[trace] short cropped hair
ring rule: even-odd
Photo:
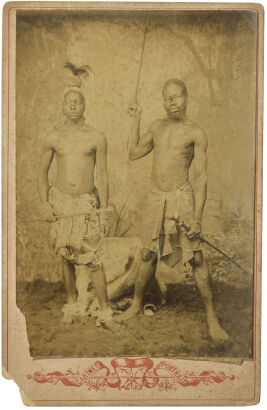
[[[184,81],[174,78],[167,80],[164,84],[162,89],[162,93],[163,95],[166,89],[170,84],[174,84],[178,86],[182,89],[183,95],[187,97],[188,95],[187,88],[184,82]]]

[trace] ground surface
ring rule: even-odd
[[[132,320],[127,322],[127,326],[119,325],[115,332],[95,326],[95,318],[89,317],[76,319],[74,323],[68,325],[61,323],[62,314],[61,309],[65,302],[65,293],[61,283],[50,283],[38,280],[32,283],[21,282],[17,284],[17,304],[26,317],[27,329],[31,356],[70,356],[74,357],[119,356],[182,357],[205,356],[222,357],[251,357],[252,351],[252,315],[251,311],[252,299],[251,293],[246,289],[235,289],[219,283],[213,287],[216,304],[216,308],[221,324],[231,337],[231,343],[224,347],[215,345],[209,338],[202,301],[196,289],[192,286],[169,286],[167,304],[163,307],[152,317],[141,315]]]

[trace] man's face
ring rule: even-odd
[[[81,95],[78,91],[70,91],[65,95],[63,105],[63,111],[66,117],[67,117],[73,121],[77,121],[78,120],[83,116],[85,108],[85,104],[83,99]]]
[[[184,114],[185,114],[186,108],[187,97],[184,95],[183,90],[180,86],[174,83],[170,83],[164,90],[163,94],[164,102],[164,106],[167,113],[170,118],[180,119],[183,118]]]

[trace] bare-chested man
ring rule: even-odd
[[[55,248],[62,256],[63,279],[67,293],[67,305],[75,303],[75,264],[80,265],[83,271],[89,268],[91,272],[91,279],[94,285],[99,304],[99,319],[103,321],[111,319],[112,312],[108,305],[106,279],[102,264],[105,253],[103,241],[103,227],[110,212],[108,205],[109,190],[107,170],[107,144],[105,136],[85,123],[84,119],[85,103],[84,97],[78,88],[69,88],[64,96],[63,111],[66,118],[64,125],[53,130],[44,141],[43,150],[38,176],[38,183],[39,193],[42,205],[42,214],[44,219],[49,222],[53,222],[55,244]],[[57,173],[55,186],[49,187],[48,182],[48,172],[52,161],[55,156],[57,163]],[[95,166],[98,189],[98,197],[96,193],[94,175]]]
[[[141,108],[137,105],[130,105],[130,112],[134,119],[133,128],[129,148],[129,160],[136,160],[148,154],[153,150],[152,181],[151,191],[148,196],[147,201],[143,206],[142,232],[141,236],[143,248],[141,253],[142,263],[135,285],[135,292],[133,302],[130,308],[119,317],[120,321],[129,319],[142,310],[144,294],[147,285],[155,273],[157,262],[159,258],[170,266],[174,265],[180,258],[184,264],[189,261],[192,265],[196,282],[204,301],[207,315],[207,320],[210,336],[217,341],[226,341],[229,337],[219,324],[214,308],[208,273],[203,257],[201,242],[197,238],[201,231],[201,225],[202,215],[206,199],[207,187],[207,139],[203,130],[186,117],[187,91],[184,82],[176,79],[169,79],[163,87],[164,106],[167,114],[166,118],[154,121],[147,132],[140,139]],[[189,183],[189,170],[194,157],[194,193]],[[189,226],[191,230],[187,231],[182,225]]]

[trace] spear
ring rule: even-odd
[[[142,70],[144,53],[147,33],[148,33],[150,24],[149,22],[144,29],[143,38],[141,49],[139,65],[138,70],[135,90],[133,104],[137,104],[139,100],[140,82]],[[116,232],[117,234],[120,229],[124,214],[127,210],[129,201],[129,197],[127,198],[125,202],[121,211],[115,227],[115,234]],[[127,176],[129,175],[130,162],[129,158],[127,158],[126,163],[126,170],[124,174],[122,185],[125,186],[126,183],[128,186],[128,180]],[[124,236],[131,227],[133,225],[129,225],[126,229],[120,236]],[[126,148],[127,146],[127,152],[129,151],[129,147],[130,135],[128,138]]]
[[[250,273],[238,263],[226,254],[216,246],[202,236],[197,236],[197,239],[206,244],[213,249],[219,253],[236,266],[240,269],[245,273],[249,275]],[[184,222],[180,222],[179,221],[178,226],[183,227],[185,228],[187,232],[190,230],[190,226],[186,225]]]
[[[148,24],[145,28],[144,32],[142,45],[140,59],[139,67],[138,72],[136,85],[134,102],[137,104],[138,100],[139,93],[140,81],[142,69],[144,52],[146,39],[147,34],[148,30]]]
[[[97,215],[99,216],[103,211],[102,209],[96,211],[88,213],[78,213],[74,214],[58,215],[54,215],[57,221],[58,220],[65,218],[79,216],[84,216]],[[35,219],[24,219],[19,221],[19,223],[45,222],[48,222],[44,219],[42,218],[39,218]]]
[[[139,92],[141,75],[142,69],[144,52],[146,40],[147,33],[149,28],[149,25],[147,24],[144,31],[143,38],[142,46],[141,50],[140,59],[138,70],[136,85],[134,98],[133,103],[136,104],[138,103],[139,99]],[[128,137],[127,146],[127,151],[129,147],[129,139]],[[129,161],[128,162],[129,164]]]

